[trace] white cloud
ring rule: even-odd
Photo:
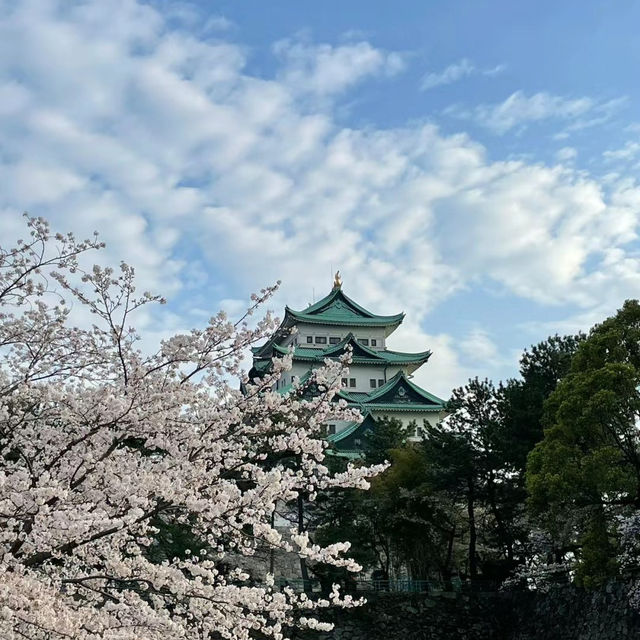
[[[453,388],[465,383],[467,379],[476,375],[477,371],[464,365],[461,359],[459,351],[459,343],[451,336],[444,333],[434,334],[425,331],[415,322],[415,318],[408,317],[398,330],[390,336],[388,343],[391,349],[410,351],[414,351],[418,349],[430,349],[432,354],[428,362],[416,371],[413,375],[413,380],[419,385],[429,390],[445,400],[449,399]]]
[[[468,59],[464,58],[458,62],[450,65],[440,72],[432,72],[425,75],[422,79],[420,86],[422,90],[427,90],[439,86],[453,83],[462,78],[470,75],[475,71],[475,67]]]
[[[486,330],[479,328],[473,328],[460,342],[460,348],[463,354],[470,360],[475,363],[493,364],[500,358],[498,348]]]
[[[557,161],[561,163],[572,162],[577,156],[577,150],[572,147],[563,147],[556,152],[555,156]]]
[[[640,153],[640,143],[633,141],[628,141],[622,148],[618,149],[605,151],[603,154],[604,159],[611,162],[618,161],[629,161],[635,159]]]
[[[205,33],[219,31],[225,31],[231,29],[234,25],[232,21],[223,16],[214,16],[216,15],[208,17],[203,26],[203,30]]]
[[[573,120],[567,126],[567,131],[572,132],[603,125],[610,121],[620,110],[627,106],[629,101],[626,95],[603,102],[596,103],[591,111],[586,117]]]
[[[179,301],[172,309],[190,326],[194,310],[237,308],[237,299],[279,278],[285,283],[274,305],[304,306],[315,287],[317,297],[330,288],[330,265],[343,271],[346,292],[381,313],[407,312],[407,324],[392,338],[395,348],[434,349],[432,361],[417,375],[441,394],[473,373],[464,367],[459,344],[452,336],[425,331],[429,312],[456,291],[491,280],[504,291],[545,304],[579,304],[585,309],[613,301],[640,284],[636,259],[626,244],[635,238],[640,191],[635,184],[612,178],[607,184],[569,169],[519,161],[489,161],[483,147],[465,135],[444,135],[434,124],[413,124],[394,129],[341,127],[327,98],[368,79],[400,72],[404,57],[367,44],[319,45],[288,41],[277,46],[283,65],[273,78],[259,78],[246,71],[247,50],[243,46],[208,39],[184,28],[172,28],[154,8],[128,0],[74,4],[27,0],[21,4],[7,3],[0,16],[0,54],[5,62],[0,79],[0,128],[5,152],[0,159],[0,214],[4,232],[24,207],[84,236],[99,228],[109,244],[108,260],[128,259],[136,265],[143,288],[167,292]],[[596,109],[587,97],[571,105],[549,96],[532,101],[521,96],[498,115],[487,115],[493,126],[510,128],[548,113],[550,104],[567,118]]]
[[[468,58],[464,58],[459,61],[448,66],[443,70],[439,72],[430,72],[424,75],[419,86],[423,91],[435,88],[444,85],[451,84],[465,77],[478,74],[488,76],[494,76],[504,71],[506,65],[502,64],[486,69],[478,69]]]
[[[274,51],[284,64],[280,77],[281,81],[297,92],[304,91],[319,95],[330,95],[339,93],[370,76],[379,75],[393,76],[404,70],[405,66],[404,56],[396,52],[386,52],[376,48],[367,42],[348,43],[337,46],[326,44],[317,45],[298,40],[285,39],[274,44]]]
[[[444,111],[449,115],[474,121],[500,135],[504,134],[515,128],[521,128],[533,123],[551,119],[568,122],[567,131],[573,131],[599,125],[608,121],[626,102],[626,98],[620,98],[600,103],[591,97],[568,98],[541,92],[528,96],[522,91],[516,91],[502,102],[495,104],[481,104],[469,109],[455,105]]]

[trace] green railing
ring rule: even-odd
[[[360,579],[354,580],[342,585],[343,591],[352,593],[357,592],[365,593],[370,592],[407,593],[433,593],[447,591],[462,591],[465,585],[460,578],[456,577],[447,582],[432,580],[426,580],[398,579],[394,580]],[[296,591],[303,591],[307,587],[306,591],[318,592],[322,591],[322,586],[320,581],[316,579],[311,579],[306,582],[301,578],[289,579],[279,578],[275,584],[280,588],[287,586]]]

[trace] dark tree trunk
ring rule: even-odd
[[[468,547],[469,563],[469,571],[471,580],[474,581],[477,576],[477,562],[476,551],[477,537],[475,517],[475,490],[472,477],[469,477],[467,481],[468,494],[467,499],[469,530],[469,543]]]
[[[272,576],[274,574],[275,566],[275,550],[272,545],[269,552],[269,572]],[[275,523],[275,508],[271,516],[271,521],[270,523],[272,528],[274,527]]]
[[[455,537],[456,529],[455,524],[451,531],[448,542],[446,559],[445,562],[445,572],[447,579],[451,574],[451,564],[453,553],[453,548]]]
[[[488,481],[488,494],[490,507],[496,522],[496,526],[498,531],[498,535],[502,545],[506,550],[506,554],[509,561],[513,560],[513,546],[498,507],[496,496],[493,472],[490,471]]]

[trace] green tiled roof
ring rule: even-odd
[[[345,390],[340,391],[339,395],[350,403],[358,406],[363,411],[425,411],[436,412],[444,410],[445,401],[423,389],[409,380],[402,370],[392,378],[383,386],[365,396],[350,394]]]
[[[327,441],[332,442],[338,442],[348,436],[352,433],[357,430],[361,423],[359,422],[351,422],[343,429],[340,432],[328,435],[326,438]]]
[[[440,406],[425,404],[414,403],[406,405],[402,405],[393,403],[371,403],[365,405],[368,410],[373,411],[414,412],[438,412],[443,411],[444,407]]]
[[[342,430],[337,433],[329,435],[326,439],[333,446],[327,451],[334,455],[349,457],[361,457],[363,454],[362,439],[367,439],[367,434],[375,431],[377,427],[377,423],[374,417],[369,413],[365,413],[360,422],[353,422],[346,424]]]
[[[343,293],[341,288],[334,288],[327,296],[301,311],[296,311],[286,307],[284,313],[296,321],[317,324],[344,325],[352,326],[387,327],[399,325],[405,317],[403,313],[388,316],[375,314],[362,307],[349,298]]]
[[[364,453],[360,451],[352,450],[342,450],[326,449],[326,455],[337,457],[340,457],[348,459],[359,459],[363,457]]]
[[[374,430],[376,426],[376,422],[372,415],[368,412],[363,415],[362,420],[358,422],[354,421],[347,424],[342,430],[337,433],[331,434],[326,437],[329,442],[336,443],[343,441],[359,429],[365,429]]]
[[[384,328],[387,336],[395,330],[402,322],[404,318],[404,313],[389,316],[377,315],[360,306],[344,294],[341,288],[334,288],[327,296],[301,311],[296,311],[285,306],[285,316],[280,326],[273,336],[262,346],[252,348],[253,355],[260,357],[270,356],[272,347],[283,341],[290,333],[291,328],[300,323],[350,327],[377,327]]]
[[[253,366],[257,372],[261,374],[269,371],[271,364],[271,359],[263,359],[259,360],[255,359]]]
[[[369,393],[363,392],[350,392],[343,388],[337,396],[347,401],[350,405],[358,407],[362,413],[385,411],[412,412],[439,412],[444,410],[446,402],[442,399],[421,388],[410,380],[402,370],[381,387]],[[310,368],[298,381],[297,385],[304,385],[308,380],[312,372]],[[281,394],[286,394],[294,388],[294,384],[288,384],[277,391]],[[260,363],[270,363],[269,359]]]
[[[375,350],[361,344],[351,332],[339,343],[323,349],[296,346],[293,355],[294,360],[321,363],[327,358],[335,358],[343,355],[348,348],[352,348],[352,363],[357,364],[374,364],[395,365],[424,364],[432,354],[429,350],[415,353],[409,353],[387,350]],[[288,353],[288,349],[275,344],[273,345],[274,355],[284,355]]]

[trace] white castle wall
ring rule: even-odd
[[[385,328],[359,328],[337,327],[327,325],[299,324],[296,332],[283,342],[281,346],[288,346],[294,343],[301,347],[322,350],[331,346],[329,339],[333,337],[341,340],[351,332],[358,338],[376,339],[376,345],[372,346],[369,342],[369,347],[377,350],[384,349],[386,345]],[[348,373],[344,376],[349,380],[354,377],[356,381],[355,387],[351,387],[348,382],[345,388],[347,392],[356,392],[369,393],[377,389],[379,380],[388,381],[403,369],[406,373],[408,368],[396,365],[380,366],[352,364]],[[435,425],[443,416],[437,413],[414,413],[398,411],[375,411],[374,417],[386,416],[398,419],[403,425],[408,426],[413,421],[417,422],[419,431],[425,419]],[[306,374],[311,367],[311,363],[295,362],[290,371],[286,372],[278,385],[279,389],[290,384],[294,379],[298,379]],[[347,423],[335,422],[334,426],[336,433],[342,431]],[[317,344],[315,340],[316,336],[326,337],[326,344]],[[371,386],[370,379],[376,380],[376,388]],[[313,337],[313,343],[307,343],[307,336]],[[412,433],[411,437],[418,437],[416,433]],[[322,365],[316,364],[314,368]]]
[[[347,386],[346,391],[364,392],[369,393],[375,390],[371,385],[370,380],[372,379],[376,380],[376,389],[379,380],[389,380],[404,368],[397,366],[389,366],[385,368],[381,366],[361,365],[352,364],[349,369],[349,373],[344,375],[348,380],[355,377],[356,383],[355,387]],[[307,373],[311,367],[311,363],[295,362],[292,367],[292,369],[284,374],[281,384],[286,385],[290,384],[293,377],[297,377],[298,379]],[[321,366],[319,363],[312,368]]]
[[[400,421],[406,428],[414,420],[418,426],[419,431],[423,425],[423,421],[427,420],[428,424],[435,425],[444,417],[444,413],[433,412],[415,413],[399,411],[373,411],[372,414],[374,418],[379,418],[385,416],[389,418],[394,418]],[[418,434],[412,433],[413,437]]]
[[[385,329],[380,327],[366,328],[353,328],[337,327],[329,325],[307,325],[301,324],[297,326],[298,331],[292,339],[297,339],[298,346],[325,348],[330,346],[329,341],[331,337],[342,339],[351,332],[355,335],[357,339],[364,338],[369,339],[369,346],[374,349],[381,349],[385,348]],[[315,341],[316,336],[327,338],[327,344],[317,344]],[[307,343],[307,336],[313,337],[313,343]],[[371,339],[376,339],[376,346],[371,346]]]

